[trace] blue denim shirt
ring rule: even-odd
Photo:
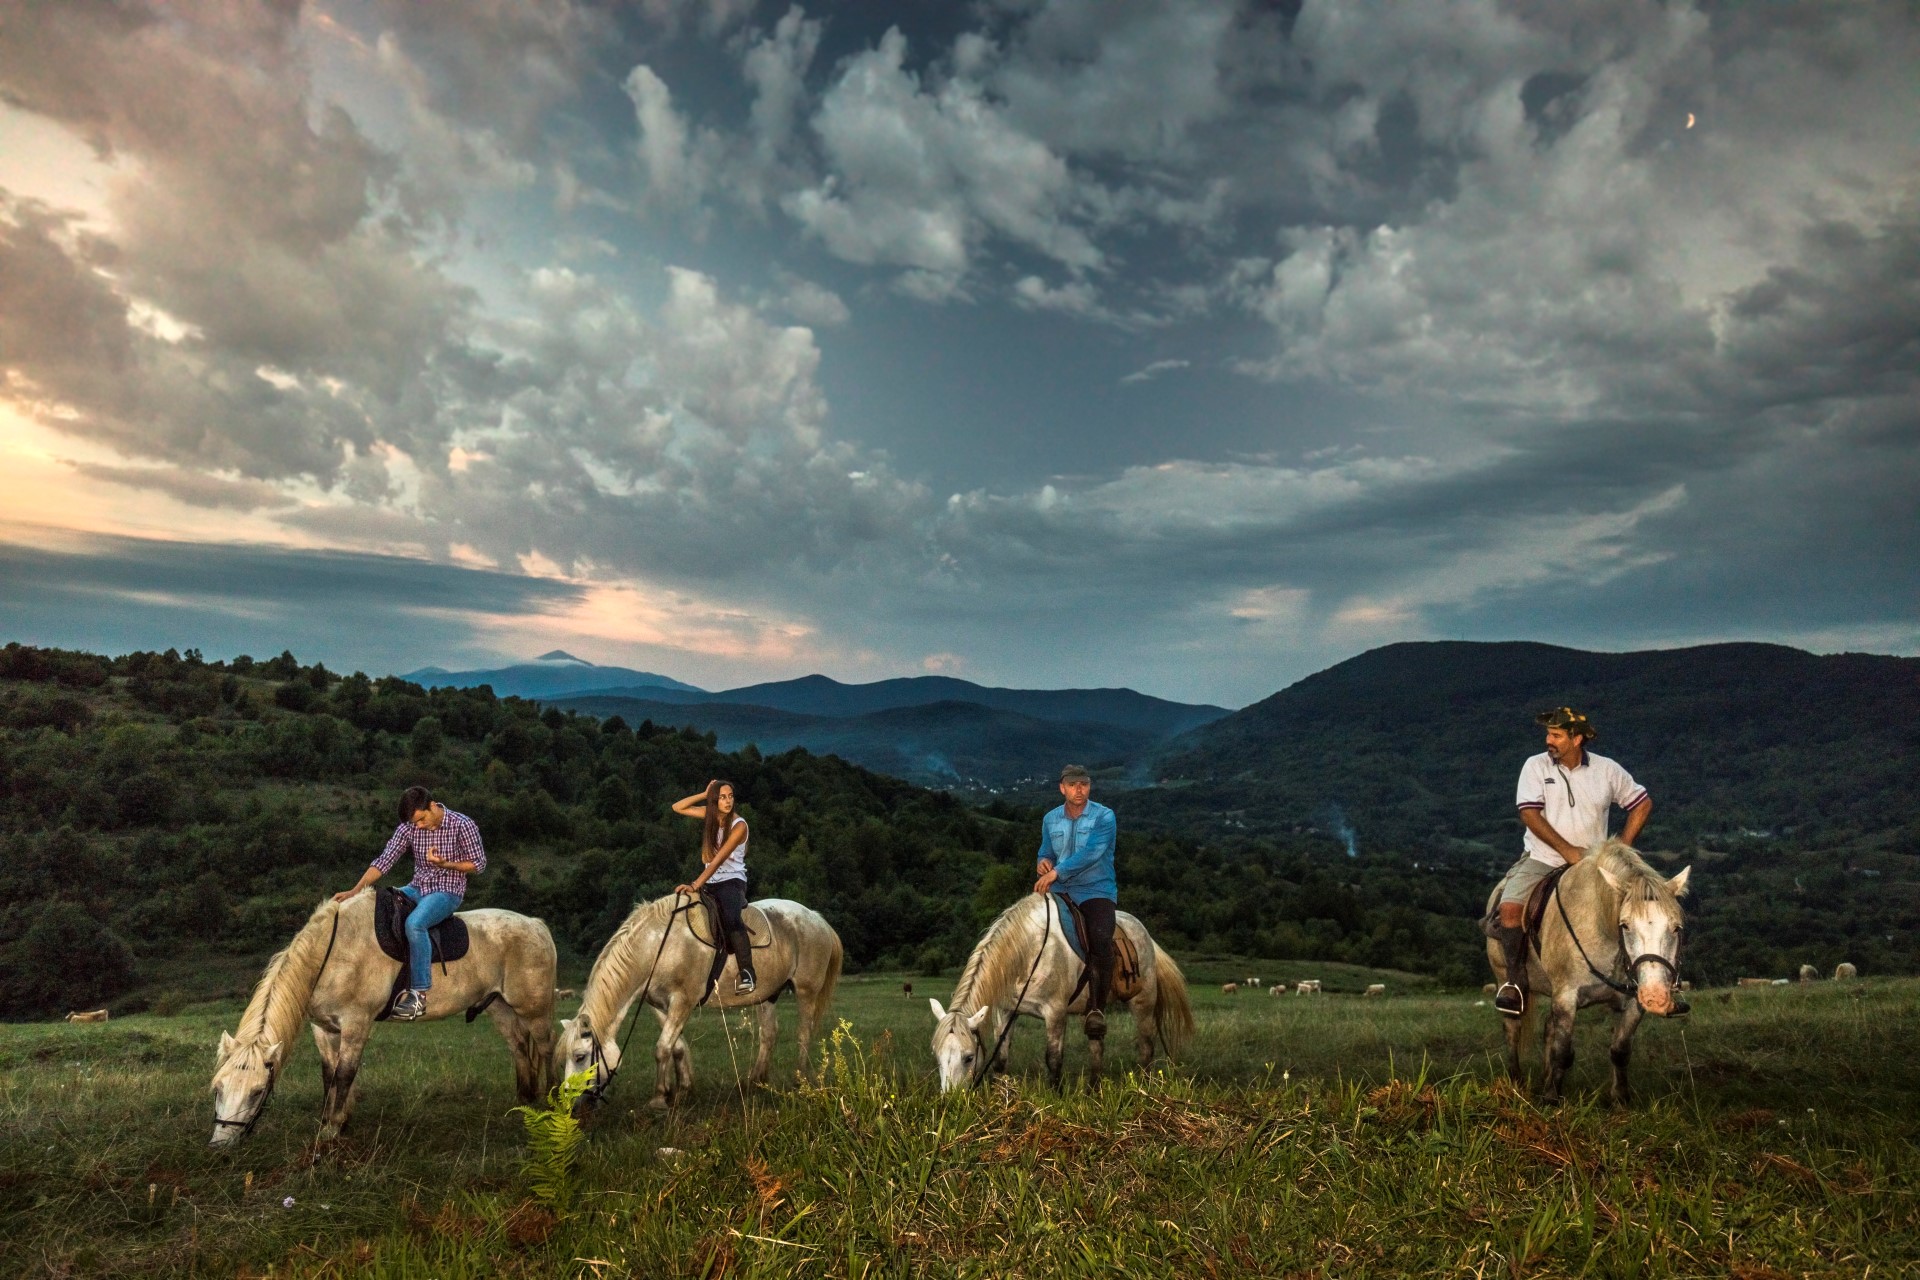
[[[1058,877],[1052,889],[1079,901],[1098,898],[1117,900],[1117,884],[1114,861],[1118,824],[1113,810],[1090,800],[1079,819],[1068,821],[1063,804],[1046,814],[1042,821],[1042,834],[1037,859],[1051,860]]]

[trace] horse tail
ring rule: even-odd
[[[826,970],[821,984],[817,1007],[819,1011],[824,1012],[834,996],[842,972],[843,962],[843,945],[837,932],[828,927],[831,944],[826,963]]]
[[[1157,1004],[1156,1017],[1168,1054],[1177,1054],[1197,1028],[1184,974],[1171,955],[1155,943],[1154,967]]]

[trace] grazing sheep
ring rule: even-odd
[[[556,1000],[572,999],[576,994],[575,989],[569,988],[559,988],[555,987],[555,996]]]
[[[1738,985],[1742,987],[1769,987],[1775,984],[1775,980],[1763,978],[1739,978]]]
[[[902,990],[904,995],[910,997],[913,995],[913,987],[911,981],[906,981],[902,983]]]
[[[1833,977],[1835,981],[1856,979],[1858,975],[1856,967],[1852,962],[1841,962],[1836,967]]]
[[[1798,981],[1803,984],[1811,983],[1818,980],[1819,976],[1818,970],[1812,965],[1803,963],[1800,967],[1798,974]]]
[[[1296,994],[1304,995],[1321,994],[1321,980],[1315,979],[1304,979],[1299,981],[1296,987]]]
[[[1287,994],[1288,989],[1285,983],[1281,982],[1268,989],[1268,993],[1270,997],[1279,997]]]
[[[1482,985],[1483,994],[1490,995],[1496,994],[1496,984],[1490,982]]]
[[[1369,997],[1384,996],[1386,989],[1385,984],[1381,983],[1374,983],[1368,985],[1363,994],[1363,997]]]
[[[1224,994],[1231,995],[1236,995],[1239,990],[1239,984],[1234,982],[1229,982],[1222,985],[1221,989]]]
[[[109,1020],[108,1009],[102,1008],[96,1010],[83,1012],[77,1011],[70,1012],[65,1018],[66,1022],[81,1023],[97,1023]]]

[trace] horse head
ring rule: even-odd
[[[930,998],[929,1003],[937,1024],[932,1039],[932,1047],[937,1066],[942,1093],[970,1085],[982,1074],[990,1047],[980,1029],[990,1010],[984,1004],[968,1017],[958,1009],[948,1012],[937,999]]]
[[[1618,928],[1621,950],[1639,1003],[1646,1012],[1665,1017],[1674,1009],[1678,955],[1684,929],[1684,913],[1678,900],[1687,893],[1691,867],[1664,881],[1649,869],[1641,876],[1626,876],[1603,860],[1598,865],[1603,877],[1620,897]]]
[[[243,1044],[230,1034],[222,1032],[217,1066],[210,1088],[214,1098],[215,1120],[210,1145],[217,1148],[229,1146],[251,1133],[270,1098],[282,1059],[282,1044],[255,1040]]]
[[[554,1051],[554,1078],[559,1081],[589,1070],[594,1072],[593,1080],[584,1101],[595,1101],[607,1086],[619,1066],[620,1047],[611,1036],[602,1038],[589,1013],[583,1010],[575,1018],[562,1020]]]

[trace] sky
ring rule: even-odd
[[[0,639],[92,649],[279,653],[370,672],[490,665],[555,649],[719,688],[819,671],[850,682],[933,672],[1011,687],[1113,686],[1237,707],[1353,654],[1402,639],[1520,639],[1614,650],[1758,639],[1825,651],[1920,653],[1920,15],[1912,5],[992,0],[798,6],[739,0],[59,3],[0,3]]]

